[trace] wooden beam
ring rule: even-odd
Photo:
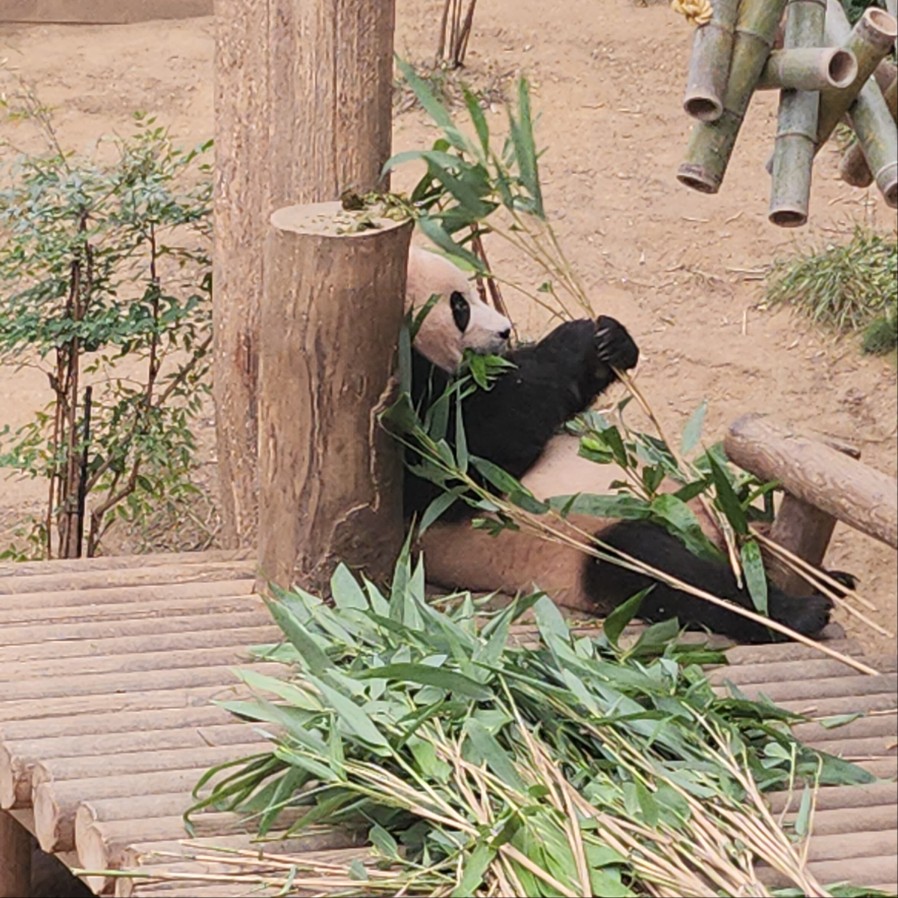
[[[724,444],[727,455],[736,464],[766,481],[777,480],[789,494],[893,547],[898,547],[898,491],[895,479],[843,454],[839,451],[760,414],[749,414],[736,421],[729,429]]]

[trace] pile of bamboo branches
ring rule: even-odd
[[[842,160],[841,175],[848,184],[865,187],[874,181],[889,207],[898,208],[898,84],[895,64],[887,60],[898,36],[894,0],[889,0],[889,12],[870,6],[852,29],[838,0],[712,0],[712,18],[696,28],[684,104],[685,111],[696,119],[678,179],[687,186],[705,193],[718,192],[746,111],[755,90],[781,90],[774,153],[767,167],[772,178],[769,220],[778,226],[793,227],[807,223],[813,158],[844,118],[858,138]]]

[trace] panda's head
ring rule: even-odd
[[[511,330],[511,322],[480,299],[472,284],[460,269],[444,258],[412,245],[409,254],[406,294],[406,309],[421,310],[434,294],[439,297],[423,320],[415,337],[414,348],[433,364],[448,372],[455,372],[461,364],[464,351],[468,349],[480,354],[499,354],[505,350]]]

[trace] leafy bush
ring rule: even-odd
[[[96,554],[113,520],[135,521],[147,514],[155,500],[186,501],[195,490],[190,481],[195,445],[192,425],[207,389],[207,353],[211,340],[211,264],[208,252],[211,222],[211,184],[208,143],[190,152],[178,148],[154,119],[136,114],[134,136],[115,141],[116,159],[102,164],[62,151],[44,109],[27,93],[24,112],[43,125],[50,147],[44,155],[22,156],[4,171],[11,184],[0,193],[0,364],[33,367],[45,373],[50,387],[49,403],[28,423],[12,434],[8,426],[0,434],[0,464],[28,477],[44,477],[50,482],[47,512],[28,532],[30,547],[11,550],[13,556],[71,557]]]
[[[788,302],[798,307],[815,321],[840,333],[866,331],[863,347],[865,352],[880,353],[894,349],[898,343],[896,324],[898,317],[898,283],[895,278],[898,267],[898,243],[894,235],[887,237],[857,226],[849,243],[841,245],[830,245],[824,251],[806,253],[795,258],[777,262],[769,277],[767,296],[772,303]]]

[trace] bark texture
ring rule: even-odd
[[[377,415],[393,397],[392,373],[404,306],[405,274],[411,223],[380,219],[378,228],[354,232],[328,225],[341,215],[338,202],[283,208],[272,216],[273,229],[265,248],[269,290],[262,312],[260,387],[260,578],[285,588],[300,574],[304,588],[322,590],[339,561],[364,570],[371,579],[387,578],[402,542],[401,461],[398,445],[378,424]]]
[[[258,515],[258,370],[260,306],[267,287],[263,248],[272,211],[287,204],[335,200],[345,188],[364,192],[377,188],[381,169],[390,154],[394,0],[216,0],[216,109],[214,389],[217,417],[217,447],[221,486],[222,542],[228,548],[255,544]]]

